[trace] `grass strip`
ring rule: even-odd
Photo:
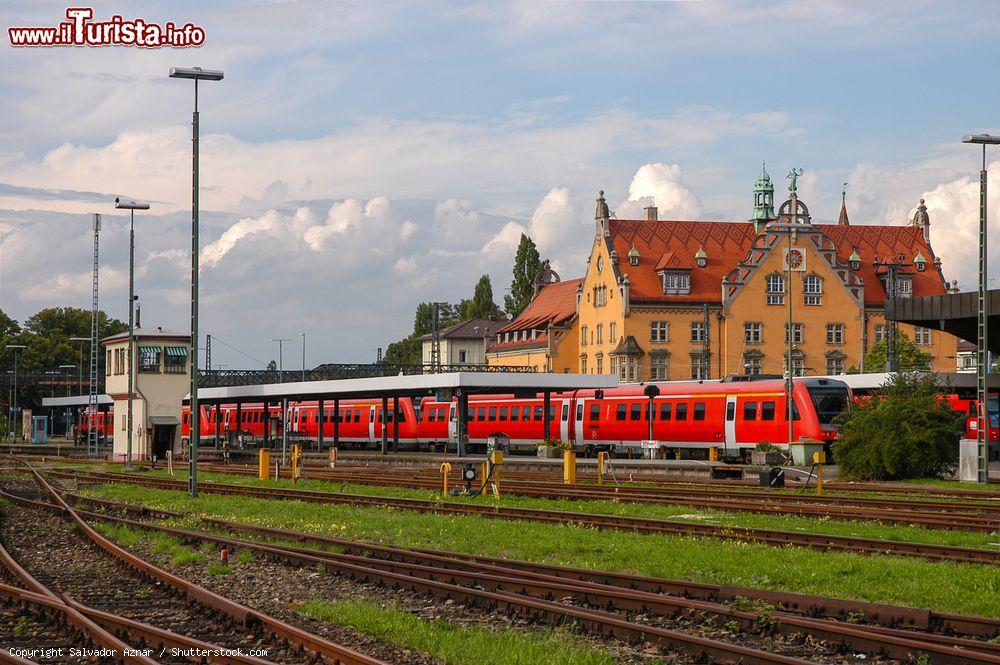
[[[320,600],[309,600],[298,607],[297,611],[306,616],[333,624],[351,627],[382,642],[432,655],[448,665],[480,665],[485,662],[494,665],[609,665],[618,662],[607,652],[583,645],[569,636],[549,630],[542,629],[529,633],[506,629],[491,630],[487,628],[459,626],[440,619],[428,621],[394,607],[384,608],[373,602],[354,600],[331,602]]]
[[[126,485],[109,484],[87,490],[90,495],[227,520],[334,535],[339,537],[409,547],[424,547],[593,569],[618,571],[720,584],[789,591],[912,606],[944,611],[1000,617],[1000,566],[942,563],[882,555],[863,555],[681,536],[604,531],[578,525],[520,522],[469,516],[422,514],[404,510],[205,494],[193,499],[185,493]]]

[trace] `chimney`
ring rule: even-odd
[[[658,210],[656,206],[651,206],[644,207],[645,219],[647,221],[658,221]]]

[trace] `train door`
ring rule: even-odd
[[[451,403],[448,408],[448,442],[457,445],[458,441],[457,405],[455,403]]]
[[[374,444],[380,440],[380,432],[377,431],[376,426],[376,407],[374,404],[369,406],[368,423],[369,444]]]
[[[725,456],[729,456],[735,454],[737,445],[736,432],[736,417],[737,397],[734,395],[727,395],[726,399],[725,418]]]
[[[290,409],[292,412],[291,423],[291,431],[295,433],[299,433],[301,431],[299,422],[301,407],[297,406]]]
[[[584,399],[581,398],[576,400],[575,409],[575,421],[574,425],[575,435],[575,444],[580,447],[586,446],[585,435],[585,430],[584,419],[587,406]]]
[[[572,400],[569,398],[560,399],[561,405],[559,413],[560,425],[560,438],[565,442],[572,443],[574,439],[572,422],[570,415],[570,411],[572,407]]]

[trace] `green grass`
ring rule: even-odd
[[[237,563],[243,564],[247,564],[251,563],[253,559],[253,553],[249,550],[239,550],[233,558]]]
[[[506,494],[498,501],[491,496],[472,499],[459,497],[443,500],[437,491],[391,487],[369,486],[318,481],[308,481],[293,486],[301,489],[394,498],[411,498],[436,501],[470,502],[515,507],[693,522],[705,524],[868,538],[901,542],[913,542],[981,548],[995,547],[1000,540],[999,534],[921,528],[917,526],[850,521],[822,518],[728,512],[695,506],[638,504],[613,501],[589,501],[524,497]],[[200,473],[201,480],[262,487],[293,487],[289,480],[264,481],[254,478],[213,473]],[[186,479],[186,474],[179,474],[177,478]]]
[[[328,534],[342,537],[410,547],[427,547],[586,568],[619,571],[729,585],[800,592],[1000,617],[1000,566],[927,562],[919,559],[877,555],[859,555],[698,538],[605,531],[579,526],[510,521],[469,516],[423,514],[401,510],[205,494],[193,499],[185,493],[111,484],[88,491],[96,496],[235,521]]]
[[[320,600],[311,600],[302,604],[297,610],[304,615],[334,624],[351,627],[380,641],[426,653],[439,659],[447,665],[479,665],[483,663],[495,665],[611,665],[617,661],[604,650],[597,650],[566,635],[549,630],[527,633],[506,629],[471,628],[455,625],[442,620],[427,621],[407,612],[394,608],[383,608],[374,603],[363,601],[342,601],[333,603]]]
[[[207,566],[205,573],[211,576],[222,575],[227,575],[232,573],[232,569],[228,564],[214,563]]]

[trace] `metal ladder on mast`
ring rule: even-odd
[[[99,432],[97,427],[98,403],[98,380],[99,374],[98,351],[98,330],[99,316],[98,301],[99,261],[99,234],[101,222],[101,215],[94,213],[93,218],[94,244],[93,275],[92,284],[92,306],[89,393],[88,406],[88,453],[97,454],[99,447]]]

